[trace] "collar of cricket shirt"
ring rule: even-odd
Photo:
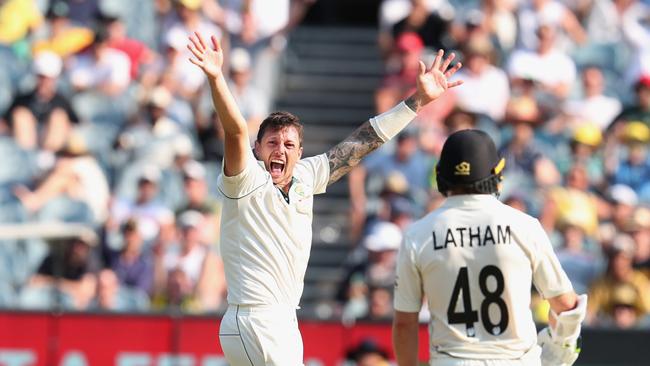
[[[445,206],[455,206],[461,204],[478,204],[486,202],[492,202],[497,199],[494,195],[490,194],[462,194],[460,195],[455,195],[447,197],[444,203]]]
[[[290,201],[290,195],[292,190],[296,191],[296,185],[300,186],[301,185],[295,177],[292,177],[292,179],[290,183],[288,192],[286,194],[284,191],[281,187],[277,186],[275,186],[278,190],[284,199],[289,205]]]

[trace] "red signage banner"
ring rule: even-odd
[[[219,344],[218,333],[220,318],[209,317],[154,315],[95,314],[76,313],[57,315],[46,313],[20,312],[0,312],[0,366],[208,366],[223,366],[227,365]],[[392,355],[390,324],[358,323],[348,328],[338,323],[301,320],[300,325],[304,346],[305,366],[338,366],[344,361],[346,352],[364,340],[371,339]],[[425,360],[428,354],[426,327],[422,326],[420,330],[420,359]]]

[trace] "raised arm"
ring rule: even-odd
[[[188,48],[192,53],[194,57],[190,58],[191,62],[203,70],[208,80],[210,86],[213,104],[222,123],[224,131],[224,172],[226,176],[233,176],[243,171],[251,148],[249,142],[247,125],[228,87],[222,70],[224,57],[223,52],[215,36],[211,36],[212,48],[208,46],[200,34],[196,33],[189,38]]]
[[[328,184],[334,183],[359,163],[361,159],[376,149],[389,139],[393,137],[407,125],[421,108],[438,98],[448,89],[462,84],[462,80],[451,82],[447,81],[461,66],[460,62],[451,68],[448,68],[456,55],[450,54],[443,62],[444,52],[440,49],[431,67],[427,70],[425,64],[420,60],[420,70],[417,80],[417,88],[415,93],[394,108],[364,123],[343,141],[332,148],[327,152],[330,168],[330,176]]]

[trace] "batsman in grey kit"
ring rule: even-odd
[[[561,267],[548,238],[537,219],[499,202],[498,197],[505,160],[498,157],[495,145],[488,135],[478,130],[462,130],[451,135],[444,144],[436,170],[438,190],[447,197],[443,204],[407,229],[398,257],[394,304],[396,312],[393,327],[393,343],[400,366],[417,366],[417,344],[418,315],[425,295],[430,313],[430,364],[438,366],[464,365],[471,366],[488,365],[571,366],[578,357],[581,325],[586,313],[587,295],[576,295],[567,276]],[[532,285],[550,302],[550,325],[537,334],[530,307]]]

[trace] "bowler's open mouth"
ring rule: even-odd
[[[273,175],[278,175],[282,174],[285,164],[283,161],[279,160],[271,160],[270,165],[270,173]]]

